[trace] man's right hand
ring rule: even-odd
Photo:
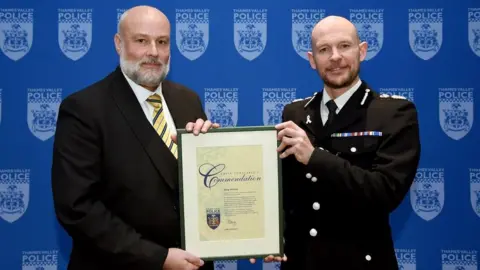
[[[175,248],[170,248],[166,259],[163,268],[165,270],[192,270],[199,269],[200,266],[203,266],[204,262],[200,258],[193,255],[183,250]]]

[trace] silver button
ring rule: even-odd
[[[320,208],[320,204],[318,202],[314,202],[316,203],[313,203],[313,209],[315,210],[319,210]]]
[[[371,256],[370,255],[366,255],[365,258],[368,262],[369,261],[371,260]]]
[[[358,150],[354,147],[351,147],[350,151],[352,152],[356,152]]]
[[[306,178],[310,179],[312,176],[310,173],[307,173],[306,176]]]
[[[317,178],[316,177],[312,177],[311,181],[314,182],[318,181],[317,180]]]
[[[315,229],[311,229],[310,231],[310,235],[313,237],[315,237],[317,235],[317,231]]]

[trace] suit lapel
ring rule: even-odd
[[[112,96],[118,107],[124,117],[151,160],[155,167],[171,188],[175,190],[175,180],[177,176],[177,161],[148,121],[133,91],[128,84],[121,71],[120,68],[117,68],[114,81],[114,86],[112,90]]]
[[[310,133],[314,136],[311,137],[317,138],[322,135],[323,127],[322,121],[320,113],[320,104],[322,95],[322,91],[314,95],[305,105],[305,113],[300,125]]]
[[[362,105],[362,101],[365,97],[367,86],[364,82],[350,98],[341,110],[335,119],[333,123],[325,128],[320,139],[321,140],[333,133],[336,133],[358,121],[363,115],[362,111],[364,111],[369,100],[373,93],[369,90],[368,94],[364,103]]]

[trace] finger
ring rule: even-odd
[[[283,261],[287,261],[287,256],[285,254],[283,257]]]
[[[279,147],[277,148],[278,152],[282,152],[288,146],[293,146],[297,144],[298,143],[298,139],[294,138],[283,137],[282,141]]]
[[[277,138],[278,140],[282,140],[282,138],[287,137],[297,137],[301,136],[301,135],[298,131],[294,129],[289,127],[282,130],[278,133]]]
[[[212,128],[219,128],[220,126],[221,125],[217,123],[213,123],[212,126]]]
[[[196,123],[195,123],[193,131],[194,135],[198,135],[200,131],[201,127],[202,127],[204,122],[203,119],[199,119],[201,118],[197,119]]]
[[[201,127],[201,132],[204,133],[206,133],[210,128],[212,124],[210,120],[206,120],[203,124],[202,129]]]
[[[186,260],[192,264],[196,265],[197,266],[203,266],[204,262],[204,261],[199,258],[200,257],[195,256],[190,253],[186,252]]]
[[[249,260],[251,264],[255,264],[256,263],[256,259],[252,258],[249,259]]]
[[[286,122],[280,123],[275,126],[276,129],[279,130],[286,128],[298,129],[299,127],[292,121],[288,121]]]
[[[287,149],[281,154],[280,153],[280,158],[282,158],[282,159],[287,157],[295,153],[296,149],[294,146],[292,147],[290,147]]]
[[[193,130],[194,124],[193,122],[189,122],[189,124],[188,122],[185,129],[189,132],[191,132]]]
[[[269,262],[273,261],[274,257],[273,255],[270,255],[265,258],[264,259],[265,262]]]
[[[171,138],[174,143],[177,143],[177,136],[174,134],[173,135],[172,133]]]
[[[277,150],[279,153],[283,152],[288,145],[287,143],[286,145],[286,143],[282,141],[282,142],[277,149]]]

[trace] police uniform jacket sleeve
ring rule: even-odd
[[[372,101],[366,115],[366,125],[376,125],[383,133],[376,151],[375,156],[370,168],[361,168],[350,163],[347,159],[319,147],[315,148],[307,165],[306,170],[317,176],[320,188],[327,192],[331,192],[340,195],[335,197],[341,200],[345,195],[360,208],[370,211],[391,212],[400,204],[408,191],[414,179],[419,160],[420,153],[419,130],[416,107],[413,103],[407,100],[391,99],[377,99]],[[376,121],[376,124],[369,124]]]
[[[96,123],[93,110],[85,99],[79,99],[74,95],[65,99],[60,106],[55,140],[53,152],[52,182],[55,210],[60,223],[79,245],[83,241],[94,244],[100,252],[111,258],[119,266],[127,266],[133,269],[150,270],[161,270],[169,250],[145,239],[132,228],[112,213],[100,199],[99,187],[103,184],[100,179],[102,174],[101,167],[101,151],[100,144],[102,140],[108,138],[102,138]]]

